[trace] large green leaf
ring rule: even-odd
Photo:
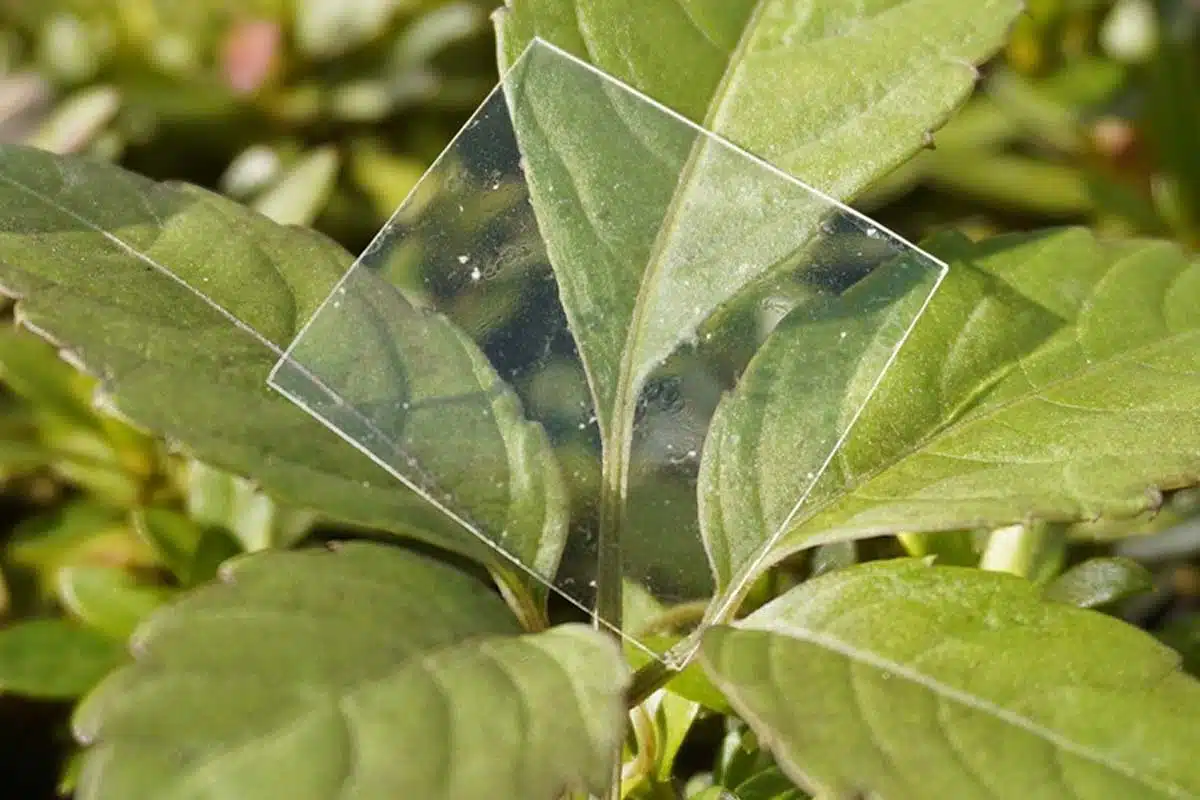
[[[822,330],[814,326],[781,326],[719,409],[702,465],[704,536],[720,584],[737,584],[774,533],[787,530],[766,561],[818,542],[902,532],[994,527],[1036,519],[1069,521],[1137,515],[1160,504],[1162,491],[1200,482],[1200,271],[1200,267],[1174,245],[1151,241],[1101,242],[1082,229],[1002,237],[977,245],[953,235],[936,242],[932,249],[952,264],[950,273],[841,448],[793,518],[807,478],[788,469],[811,424],[810,410],[829,406],[809,395],[829,389],[795,369]],[[870,386],[844,380],[843,415],[853,414]]]
[[[319,799],[399,797],[464,800],[506,797],[553,800],[566,788],[600,791],[607,782],[624,720],[623,691],[628,671],[612,638],[576,625],[524,637],[501,600],[474,579],[440,562],[396,548],[359,544],[328,551],[270,552],[235,561],[222,582],[198,591],[153,617],[135,639],[135,663],[104,682],[77,712],[76,731],[89,747],[80,783],[81,800],[218,797]]]
[[[266,379],[277,358],[349,266],[350,256],[337,245],[313,232],[280,226],[240,206],[194,187],[157,184],[104,164],[61,158],[17,146],[0,148],[0,283],[20,300],[18,311],[24,323],[54,340],[103,381],[118,410],[141,425],[182,444],[201,459],[250,477],[284,500],[346,521],[410,535],[487,560],[492,551],[269,387]],[[509,528],[508,546],[535,561],[556,557],[560,498],[551,491],[557,471],[542,440],[528,429],[515,402],[500,398],[494,404],[496,435],[485,444],[500,452],[489,461],[529,467],[530,475],[488,475],[489,484],[511,489],[518,519]],[[479,451],[459,448],[449,455],[469,462]]]
[[[849,199],[919,150],[969,92],[976,78],[974,65],[996,51],[1021,4],[1016,1],[901,0],[801,2],[794,0],[668,0],[605,2],[582,0],[514,0],[497,17],[501,66],[516,65],[506,84],[531,198],[565,311],[592,392],[605,458],[600,541],[601,614],[611,615],[617,606],[604,596],[618,551],[619,507],[627,495],[637,399],[651,373],[683,345],[696,340],[699,326],[769,279],[794,270],[834,206],[751,158],[703,135],[643,99],[617,91],[592,74],[536,49],[517,65],[517,58],[536,36],[573,53],[837,199]]]
[[[60,619],[44,619],[22,622],[0,630],[0,692],[13,693],[44,699],[74,699],[90,689],[107,674],[126,660],[123,643],[97,632]]]
[[[1034,585],[1016,576],[906,561],[874,563],[833,573],[797,588],[747,618],[738,628],[718,627],[707,633],[702,651],[705,667],[795,780],[830,797],[863,794],[894,800],[940,797],[971,798],[1187,798],[1200,796],[1200,725],[1200,684],[1180,671],[1178,656],[1144,633],[1107,616],[1043,600]]]
[[[868,4],[840,2],[665,0],[638,4],[570,0],[515,0],[497,19],[502,65],[512,64],[535,35],[562,46],[836,198],[849,198],[919,150],[975,83],[974,67],[997,48],[1020,4],[1012,0],[965,4],[949,0],[885,0]],[[531,193],[568,317],[596,399],[598,421],[606,437],[622,438],[642,383],[653,368],[690,337],[704,320],[770,271],[793,264],[788,255],[807,242],[828,207],[816,197],[796,198],[769,170],[701,138],[687,156],[696,134],[643,101],[605,91],[591,74],[577,79],[553,61],[527,64],[517,79],[522,100],[513,106]],[[733,185],[738,194],[736,207],[708,199]],[[565,202],[550,186],[571,185],[575,202]],[[792,208],[787,216],[777,213],[781,202]]]

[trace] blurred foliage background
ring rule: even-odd
[[[496,81],[488,0],[0,0],[0,140],[112,160],[154,178],[184,180],[220,190],[282,222],[313,225],[356,252],[362,249]],[[73,751],[66,722],[72,702],[124,656],[127,637],[139,620],[173,594],[206,580],[228,556],[327,534],[318,518],[277,506],[248,483],[188,459],[110,414],[92,382],[59,359],[53,348],[13,324],[10,309],[0,335],[0,575],[0,787],[9,797],[40,798],[70,792]],[[923,153],[861,199],[860,207],[912,239],[952,226],[978,237],[1015,229],[1079,222],[1110,234],[1168,236],[1193,249],[1200,241],[1200,4],[1193,0],[1030,0],[1004,56],[986,69],[975,98]],[[1179,647],[1194,672],[1200,667],[1200,494],[1180,491],[1154,519],[1080,527],[1073,548],[1088,554],[1116,552],[1136,558],[1155,575],[1154,589],[1113,608]],[[1113,546],[1104,542],[1132,528],[1148,534]]]

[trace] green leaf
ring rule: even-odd
[[[12,328],[0,329],[0,378],[12,391],[32,404],[34,412],[40,416],[50,416],[79,429],[94,430],[99,427],[97,416],[89,401],[93,382],[60,360],[52,347],[28,333]]]
[[[499,598],[476,580],[440,562],[396,548],[354,543],[333,551],[270,552],[240,559],[225,570],[225,582],[196,591],[154,617],[137,637],[137,661],[100,686],[76,714],[76,734],[90,744],[80,784],[80,800],[163,798],[204,795],[255,798],[413,797],[464,800],[505,797],[553,800],[567,787],[597,792],[606,784],[623,728],[626,669],[613,640],[578,625],[520,638],[518,625]]]
[[[811,410],[829,406],[826,389],[792,367],[821,332],[813,326],[781,326],[756,356],[737,389],[718,408],[701,472],[705,538],[719,583],[735,586],[776,531],[787,530],[763,563],[824,541],[908,532],[995,528],[1039,519],[1062,522],[1137,515],[1161,504],[1161,491],[1200,482],[1200,303],[1200,267],[1174,245],[1150,241],[1100,242],[1083,229],[1001,237],[976,245],[954,235],[934,242],[933,250],[951,263],[950,273],[838,452],[793,518],[789,518],[807,480],[789,468],[812,428]],[[845,384],[844,413],[860,407],[867,387]]]
[[[581,0],[515,0],[497,16],[501,64],[510,66],[536,35],[568,50],[837,199],[850,198],[919,150],[975,85],[974,66],[997,49],[1021,4],[1013,0],[963,4],[953,0],[894,0],[872,3],[723,0],[588,2]],[[625,460],[637,397],[650,372],[695,333],[696,327],[770,272],[794,263],[789,256],[810,240],[827,208],[815,197],[783,226],[770,210],[782,193],[764,169],[705,140],[640,100],[610,96],[590,73],[580,77],[526,63],[514,116],[531,195],[571,329],[588,375],[608,459]],[[731,219],[727,204],[704,204],[705,195],[733,180],[743,201]],[[551,193],[551,185],[573,187],[575,203]],[[739,250],[737,269],[726,258],[730,249]],[[788,86],[789,102],[780,102],[779,86]]]
[[[315,220],[328,201],[336,181],[339,165],[339,154],[335,148],[327,146],[315,149],[307,154],[254,202],[255,210],[282,224],[309,225]]]
[[[13,693],[41,699],[74,699],[90,689],[125,659],[123,643],[65,620],[49,619],[24,622],[0,630],[0,692]]]
[[[541,425],[526,420],[516,391],[502,380],[478,345],[446,316],[418,306],[369,269],[357,269],[339,288],[336,300],[313,319],[287,361],[273,378],[273,385],[332,424],[341,433],[392,464],[484,536],[493,537],[507,552],[542,576],[553,580],[565,543],[569,514],[567,490],[548,438]]]
[[[126,570],[112,567],[94,566],[78,566],[61,569],[56,576],[59,599],[65,608],[90,627],[123,643],[133,632],[139,623],[171,597],[173,593],[164,587],[140,583]]]
[[[984,546],[983,537],[976,532],[966,531],[944,531],[946,532],[923,534],[898,534],[897,538],[910,556],[917,557],[932,556],[937,564],[944,566],[977,566]]]
[[[733,793],[736,800],[803,800],[809,796],[799,789],[776,766],[752,776],[737,786]]]
[[[719,713],[728,713],[730,709],[727,701],[714,686],[698,665],[691,663],[673,674],[664,687],[670,692]],[[639,635],[637,641],[645,647],[651,648],[657,653],[667,653],[685,638],[678,635],[660,635]],[[658,662],[642,647],[629,643],[625,647],[626,660],[634,670],[640,670]]]
[[[7,547],[6,553],[12,564],[35,571],[45,590],[53,591],[57,573],[63,568],[82,565],[119,564],[141,567],[151,567],[157,563],[157,554],[131,531],[125,514],[119,510],[84,499],[66,503],[43,514],[29,517],[18,524]]]
[[[669,691],[663,691],[650,699],[645,705],[646,710],[654,715],[656,744],[655,751],[654,780],[670,785],[676,758],[700,711],[700,704],[684,698]]]
[[[251,481],[193,460],[188,462],[183,482],[188,516],[201,525],[222,527],[235,535],[244,550],[252,552],[273,547],[286,547],[296,543],[307,534],[314,520],[312,513],[281,507]]]
[[[223,564],[235,557],[244,553],[238,542],[224,530],[219,528],[208,528],[204,532],[190,561],[186,575],[186,580],[189,586],[199,585],[216,578]]]
[[[837,572],[799,587],[746,619],[738,628],[717,627],[706,635],[702,653],[706,669],[773,751],[785,771],[803,787],[832,796],[871,794],[894,799],[939,797],[970,798],[1182,798],[1200,795],[1200,728],[1193,723],[1200,711],[1200,684],[1178,670],[1178,656],[1141,631],[1104,615],[1044,601],[1031,583],[1014,576],[908,561],[875,563]]]
[[[497,16],[501,64],[511,64],[536,35],[562,47],[791,174],[839,199],[851,198],[927,144],[927,134],[942,125],[971,90],[977,76],[972,64],[984,61],[1003,44],[1009,25],[1022,8],[1018,0],[984,0],[968,4],[950,0],[874,0],[870,3],[827,0],[512,0]],[[596,160],[616,159],[620,154],[592,153]]]
[[[160,508],[148,508],[135,511],[133,517],[135,528],[160,554],[165,564],[184,587],[193,587],[212,580],[217,574],[219,567],[227,560],[246,552],[239,541],[224,527],[213,525],[199,525],[195,520],[172,510]]]
[[[152,507],[137,509],[131,515],[133,526],[141,539],[154,549],[166,567],[180,580],[186,581],[193,556],[204,533],[204,529],[189,517],[170,509]]]
[[[1045,598],[1085,608],[1096,608],[1154,590],[1153,575],[1138,563],[1124,558],[1096,558],[1088,560],[1069,569],[1044,587],[1043,591]]]
[[[313,232],[282,226],[218,196],[193,187],[153,183],[105,164],[61,158],[20,147],[0,148],[0,284],[21,299],[17,310],[24,322],[71,351],[77,361],[99,375],[121,413],[141,425],[183,445],[198,458],[254,480],[289,504],[321,511],[338,520],[408,535],[492,563],[525,598],[542,590],[497,561],[491,549],[377,467],[323,425],[267,386],[267,377],[279,356],[347,269],[352,259],[338,245]],[[542,553],[557,546],[552,540],[528,543]],[[528,490],[517,499],[530,512]],[[532,445],[522,454],[537,461]],[[187,287],[203,290],[206,300]],[[497,419],[502,428],[514,421]]]
[[[397,14],[402,10],[417,5],[411,0],[319,0],[300,0],[295,5],[294,35],[298,49],[310,58],[329,59],[337,57],[382,35]]]
[[[1200,613],[1191,613],[1178,618],[1167,624],[1159,634],[1160,640],[1181,654],[1184,669],[1194,676],[1200,677]]]

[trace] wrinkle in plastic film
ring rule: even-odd
[[[822,391],[803,400],[829,406],[796,447],[795,473],[812,478],[795,499],[798,505],[840,445],[866,399],[937,286],[945,266],[873,223],[552,46],[535,40],[301,332],[269,381],[476,535],[582,609],[592,610],[597,579],[603,486],[623,498],[619,564],[628,592],[644,590],[664,606],[711,597],[715,589],[697,510],[700,466],[713,413],[781,319],[793,327],[837,315],[865,320],[871,328],[847,340],[812,338],[825,352],[806,354]]]

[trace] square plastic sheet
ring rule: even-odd
[[[619,576],[627,592],[668,606],[714,597],[714,579],[697,508],[706,437],[714,412],[782,319],[793,327],[838,316],[868,322],[852,337],[812,337],[819,350],[803,359],[821,389],[813,426],[796,445],[797,510],[834,455],[878,382],[943,276],[944,265],[855,212],[684,119],[571,55],[539,40],[531,45],[331,294],[273,371],[269,382],[488,545],[585,612],[647,646],[615,608],[595,609],[597,582]],[[743,561],[761,559],[787,525],[754,534],[764,542]],[[725,584],[713,602],[730,602],[744,586]],[[753,574],[752,563],[742,563],[739,581]]]

